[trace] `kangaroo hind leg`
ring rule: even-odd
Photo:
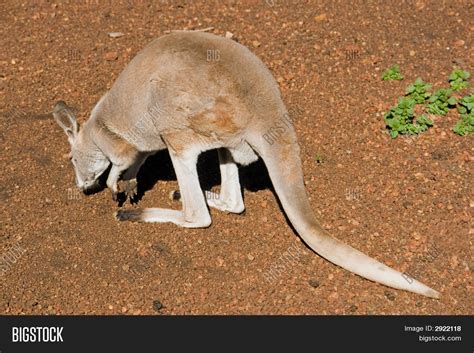
[[[209,206],[225,212],[236,213],[238,214],[243,212],[245,208],[242,196],[241,185],[240,187],[238,168],[234,160],[230,151],[222,148],[218,150],[220,172],[221,176],[221,189],[220,193],[217,193],[206,191],[206,201]]]

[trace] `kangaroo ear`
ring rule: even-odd
[[[54,118],[59,125],[66,133],[71,144],[77,136],[79,129],[79,125],[76,118],[75,114],[72,108],[70,108],[64,101],[60,101],[56,103],[56,104],[53,110],[53,114]]]

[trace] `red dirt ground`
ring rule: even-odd
[[[3,1],[0,5],[0,58],[1,222],[0,245],[3,271],[0,286],[0,309],[3,314],[472,314],[474,306],[472,288],[473,206],[472,180],[473,136],[459,137],[450,130],[459,117],[456,111],[436,120],[435,126],[419,137],[390,139],[384,127],[383,114],[418,75],[440,88],[455,65],[474,73],[473,6],[470,1],[441,1],[367,2],[211,1],[205,2],[131,0],[127,2],[29,2]],[[107,190],[87,197],[74,190],[74,172],[67,158],[69,148],[66,137],[50,116],[54,103],[61,99],[76,107],[81,121],[86,120],[91,109],[134,55],[154,38],[176,29],[199,29],[213,27],[210,32],[221,35],[229,31],[266,63],[279,82],[287,107],[295,112],[293,119],[298,133],[307,189],[319,220],[333,235],[385,263],[410,274],[443,293],[439,301],[377,285],[339,268],[311,252],[299,239],[286,220],[276,200],[261,164],[241,170],[246,183],[244,215],[228,215],[212,210],[213,224],[209,229],[181,229],[171,224],[118,223],[112,216],[117,207]],[[140,178],[153,177],[139,207],[180,207],[167,196],[177,187],[166,153],[148,161]],[[386,82],[380,80],[383,69],[398,63],[406,80]],[[264,279],[265,272],[278,264],[283,271],[270,283]],[[212,152],[207,159],[214,179],[217,162]],[[289,248],[296,255],[290,262],[281,258]],[[122,37],[110,38],[108,32],[124,32]]]

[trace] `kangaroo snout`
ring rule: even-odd
[[[97,181],[92,181],[90,182],[86,182],[81,188],[82,192],[86,195],[90,195],[95,193],[101,190],[102,189],[100,183]]]

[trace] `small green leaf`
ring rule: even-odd
[[[468,87],[468,83],[467,80],[470,76],[470,73],[466,71],[458,69],[456,69],[450,74],[448,79],[451,87],[454,91],[458,91],[464,89]]]
[[[420,104],[424,103],[426,99],[430,98],[430,93],[428,92],[431,88],[431,84],[426,83],[419,77],[418,77],[413,84],[408,86],[406,89],[406,96],[409,97],[415,101],[415,103]]]
[[[384,81],[391,80],[403,80],[404,76],[400,73],[398,65],[394,65],[388,69],[384,72],[382,76],[382,80],[386,80]]]

